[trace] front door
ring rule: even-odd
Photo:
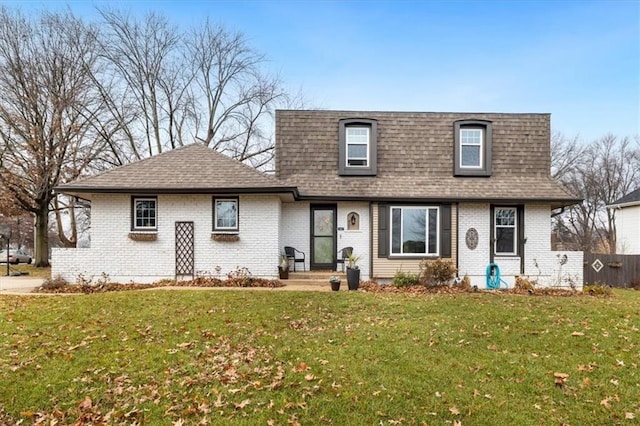
[[[324,270],[335,270],[336,264],[336,237],[337,233],[336,222],[336,204],[332,205],[311,205],[311,269]]]

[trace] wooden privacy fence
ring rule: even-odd
[[[640,286],[640,255],[602,254],[589,253],[584,252],[584,285],[597,284],[609,285],[614,287],[627,288],[636,287]]]

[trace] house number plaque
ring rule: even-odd
[[[474,228],[469,228],[466,233],[465,239],[466,245],[467,246],[469,250],[474,250],[477,248],[479,236],[477,230]]]

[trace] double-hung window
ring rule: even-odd
[[[375,176],[377,172],[377,121],[372,119],[366,119],[343,119],[339,121],[338,168],[339,175],[346,176]]]
[[[157,230],[157,197],[134,197],[132,200],[132,229],[136,231],[140,231]]]
[[[369,167],[370,145],[370,128],[362,126],[350,126],[346,128],[346,163],[348,167]]]
[[[439,240],[440,234],[439,211],[439,207],[413,206],[392,206],[390,210],[391,214],[391,255],[403,255],[414,256],[418,255],[439,256]]]
[[[494,228],[495,244],[494,251],[496,255],[513,255],[517,254],[517,237],[518,233],[517,212],[517,208],[513,207],[495,207],[494,212]]]
[[[483,130],[478,128],[460,128],[460,168],[481,168],[483,164]]]
[[[492,123],[484,120],[462,120],[454,122],[454,176],[491,176],[492,154]]]
[[[213,203],[214,218],[213,219],[213,230],[221,232],[237,232],[239,229],[238,202],[238,198],[235,197],[231,198],[214,198]]]

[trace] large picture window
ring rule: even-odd
[[[233,232],[238,231],[238,198],[214,198],[213,202],[214,218],[213,224],[214,222],[213,231],[222,231]]]
[[[133,230],[157,230],[157,198],[153,197],[134,197],[132,200],[133,215],[132,226]]]
[[[494,210],[494,215],[495,255],[515,255],[517,252],[517,209],[514,207],[496,207]]]
[[[391,255],[424,255],[435,256],[439,255],[439,207],[398,206],[396,207],[391,207]]]

